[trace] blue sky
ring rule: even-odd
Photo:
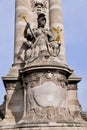
[[[78,96],[80,103],[82,106],[83,110],[87,110],[87,69],[87,62],[86,58],[87,54],[87,16],[86,17],[87,9],[87,0],[62,0],[63,12],[64,28],[65,44],[66,50],[66,54],[67,64],[68,64],[70,68],[74,69],[76,75],[80,77],[82,77],[82,81],[78,84]],[[3,83],[1,77],[6,75],[8,72],[13,62],[14,46],[14,28],[15,14],[14,16],[15,8],[15,0],[0,0],[0,46],[1,44],[0,49],[0,105],[3,101],[3,96],[5,95],[5,91]]]

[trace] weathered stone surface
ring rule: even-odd
[[[86,130],[87,130],[86,127],[87,129],[87,126],[86,125],[82,126],[78,124],[74,124],[70,123],[72,124],[62,123],[57,124],[53,122],[48,123],[50,124],[30,124],[32,125],[28,124],[14,125],[10,126],[12,125],[8,126],[5,126],[1,128],[2,127],[0,127],[2,130],[6,129],[7,130],[11,130],[9,129],[14,130],[14,129],[17,130],[84,130],[82,129]]]
[[[0,108],[0,130],[83,130],[87,130],[87,122],[81,116],[81,106],[78,101],[77,92],[78,87],[77,84],[81,79],[74,74],[73,70],[69,68],[66,64],[65,52],[63,32],[63,26],[61,0],[52,0],[48,1],[44,0],[16,0],[16,23],[15,40],[14,59],[14,63],[11,68],[8,74],[3,79],[7,95],[6,96],[4,104]],[[61,36],[58,31],[56,34],[52,29],[53,27],[57,29],[61,26]],[[29,23],[32,25],[30,29]],[[27,20],[25,17],[23,18],[26,14]],[[57,37],[57,35],[60,36],[61,37]],[[55,39],[59,38],[59,40]],[[46,28],[45,26],[46,23]]]

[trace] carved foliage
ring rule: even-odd
[[[28,85],[28,83],[32,85],[29,86],[33,87],[38,86],[36,85],[42,84],[46,81],[52,81],[57,85],[58,85],[62,87],[66,87],[67,81],[66,77],[62,74],[60,73],[55,72],[57,73],[53,72],[55,71],[48,71],[50,70],[47,71],[36,73],[29,74],[29,76],[24,76],[23,81],[23,82],[25,85],[25,87],[27,83]]]

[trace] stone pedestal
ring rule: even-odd
[[[53,122],[72,121],[72,117],[70,116],[70,112],[67,103],[67,93],[68,95],[67,88],[67,78],[68,77],[71,72],[71,71],[69,68],[65,67],[65,70],[60,67],[56,66],[51,66],[42,64],[44,65],[40,66],[42,65],[35,67],[37,66],[32,66],[32,68],[24,68],[20,71],[23,81],[24,89],[25,93],[24,98],[25,96],[25,102],[24,107],[26,108],[24,113],[26,113],[23,118],[22,121],[28,123],[34,123],[39,122],[43,123],[52,121]],[[66,74],[67,76],[66,78]]]

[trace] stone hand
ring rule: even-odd
[[[28,29],[29,28],[30,30],[30,25],[27,21],[26,27],[24,28]]]

